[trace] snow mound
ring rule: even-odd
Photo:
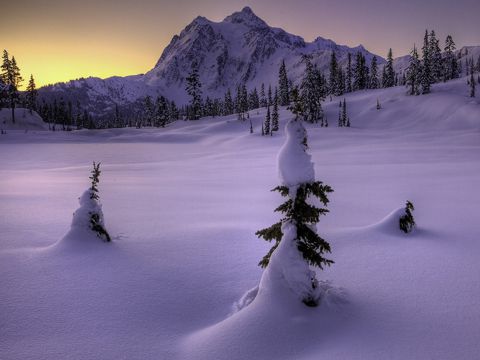
[[[268,296],[273,299],[281,297],[293,297],[300,303],[305,299],[310,297],[312,292],[312,282],[315,277],[315,273],[310,268],[297,247],[297,239],[296,227],[288,221],[282,225],[283,237],[278,247],[271,256],[270,261],[262,276],[259,286],[259,292],[258,296]],[[318,300],[317,295],[314,300]]]
[[[256,288],[249,290],[236,305],[243,303],[244,307],[226,319],[214,325],[198,330],[185,337],[182,343],[179,358],[188,360],[215,359],[292,359],[303,358],[310,354],[317,358],[319,352],[313,352],[315,347],[325,341],[332,341],[335,337],[335,333],[344,329],[350,317],[349,312],[345,306],[348,302],[346,293],[342,289],[333,287],[331,283],[322,281],[317,285],[322,294],[322,306],[315,308],[308,308],[293,296],[284,297],[277,293],[261,293],[252,301]]]
[[[34,111],[30,112],[30,110],[23,108],[15,108],[15,123],[12,122],[11,109],[5,108],[0,110],[0,129],[5,130],[48,130],[48,126],[38,114]]]
[[[65,244],[72,244],[86,246],[85,244],[99,243],[99,244],[103,242],[101,238],[91,229],[91,214],[99,214],[98,222],[104,229],[105,227],[104,218],[101,204],[96,200],[91,198],[91,190],[87,189],[79,199],[80,207],[74,212],[70,230],[59,243]]]
[[[405,215],[405,207],[401,207],[396,209],[391,212],[380,221],[371,225],[367,226],[366,229],[374,230],[380,232],[395,235],[406,234],[399,228],[399,221],[401,217]],[[415,231],[415,228],[412,230]]]
[[[306,142],[307,134],[302,122],[297,120],[289,120],[285,127],[286,139],[285,143],[279,152],[278,159],[278,171],[280,180],[283,185],[289,187],[313,181],[315,176],[314,171],[314,166],[311,160],[311,156],[306,152],[307,146],[303,144]]]

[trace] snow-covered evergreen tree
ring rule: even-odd
[[[317,306],[319,302],[318,283],[315,272],[311,267],[317,267],[321,269],[332,264],[332,260],[326,258],[325,254],[331,251],[329,243],[317,234],[316,227],[321,215],[328,213],[327,208],[319,208],[311,201],[316,198],[324,207],[329,203],[328,194],[333,191],[331,187],[315,180],[314,166],[308,153],[307,133],[297,112],[294,112],[296,118],[289,121],[285,127],[286,141],[278,156],[278,168],[281,184],[274,189],[287,198],[286,202],[279,206],[275,211],[282,213],[283,217],[280,221],[267,228],[257,231],[256,235],[270,242],[275,242],[270,250],[258,264],[265,269],[259,288],[265,289],[280,281],[283,286],[291,291],[298,299],[308,306]]]
[[[191,97],[190,104],[191,111],[189,116],[190,120],[196,120],[201,117],[202,105],[202,98],[201,83],[199,77],[197,62],[193,62],[191,71],[186,79],[186,88],[187,94]]]
[[[407,69],[406,83],[409,88],[409,95],[420,95],[420,82],[421,66],[415,44],[411,54],[410,64]]]
[[[348,56],[347,63],[346,82],[346,91],[347,93],[352,92],[352,67],[351,58],[351,54],[349,51]]]
[[[290,89],[288,77],[286,68],[285,63],[283,60],[279,70],[279,82],[278,86],[279,92],[279,101],[281,106],[286,106],[290,104]]]
[[[250,93],[249,98],[249,108],[250,110],[257,109],[260,107],[258,93],[256,87],[255,87],[253,91]]]
[[[333,51],[331,54],[330,62],[329,67],[329,84],[328,82],[329,89],[329,93],[332,94],[336,94],[338,90],[338,82],[337,84],[338,78],[338,73],[337,75],[338,69],[338,64],[335,52]]]
[[[270,110],[270,106],[268,105],[265,119],[264,124],[264,128],[263,126],[264,131],[263,131],[265,135],[270,135],[271,116]]]
[[[229,88],[225,94],[224,99],[224,115],[230,115],[234,113],[234,108],[235,108],[231,93],[230,88]]]
[[[305,56],[304,61],[306,65],[304,74],[300,88],[301,91],[300,96],[302,104],[303,114],[304,120],[312,123],[318,121],[321,117],[321,107],[320,102],[322,99],[317,92],[316,78],[313,66],[309,58]]]
[[[155,110],[154,105],[150,96],[148,94],[145,98],[144,103],[144,119],[147,125],[148,126],[152,126],[154,122],[155,114]],[[61,101],[59,106],[60,110],[59,112],[62,114],[63,113],[62,108],[62,103]]]
[[[91,185],[82,195],[79,199],[80,207],[74,212],[70,232],[65,236],[64,240],[73,241],[79,240],[82,241],[86,241],[88,237],[101,239],[105,242],[111,242],[111,237],[105,227],[104,217],[101,204],[99,200],[99,193],[98,188],[99,178],[101,173],[100,168],[100,163],[96,164],[94,161],[90,177]]]
[[[424,41],[422,49],[423,57],[422,66],[422,70],[420,74],[420,84],[422,88],[422,93],[427,95],[430,91],[430,87],[433,82],[432,75],[432,63],[431,59],[429,39],[428,30],[425,30]]]
[[[459,70],[459,66],[456,57],[454,53],[456,46],[451,35],[446,36],[444,52],[445,50],[444,67],[444,81],[450,80],[458,77]]]
[[[437,82],[442,80],[443,68],[443,63],[441,50],[439,46],[439,41],[437,38],[434,30],[431,30],[429,38],[429,50],[431,65],[432,76],[433,82]]]
[[[367,84],[366,63],[365,58],[361,52],[357,52],[356,54],[354,72],[354,84],[353,86],[354,90],[358,90],[365,89]]]
[[[155,112],[155,123],[154,125],[158,127],[165,127],[169,120],[169,108],[168,103],[165,97],[163,96],[159,96],[156,101]]]
[[[371,63],[370,71],[370,75],[369,88],[374,89],[375,89],[379,88],[378,69],[377,61],[377,57],[375,56],[373,56]]]
[[[267,99],[265,93],[265,88],[264,83],[261,84],[260,97],[260,106],[266,108],[267,106]]]
[[[383,87],[393,87],[395,84],[395,73],[393,67],[393,53],[391,48],[390,48],[387,55],[387,63],[385,66],[385,77],[383,85]]]
[[[245,83],[244,85],[240,85],[237,89],[237,95],[235,103],[236,103],[236,111],[238,114],[239,119],[243,121],[246,119],[248,110],[248,95]]]
[[[278,95],[278,91],[276,87],[275,89],[274,98],[273,102],[272,121],[272,128],[271,130],[272,136],[274,131],[278,131],[279,129],[279,122]]]

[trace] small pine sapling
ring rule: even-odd
[[[406,233],[410,233],[412,231],[416,224],[412,214],[412,211],[414,211],[414,207],[412,203],[413,202],[407,201],[406,204],[405,211],[405,215],[401,216],[399,220],[399,225],[401,230]]]
[[[377,102],[376,109],[379,110],[381,109],[381,106],[379,101],[377,97]]]
[[[97,212],[93,211],[90,211],[90,226],[93,231],[97,233],[97,236],[107,242],[111,242],[111,238],[104,226],[101,215]],[[101,173],[100,167],[100,163],[97,164],[93,161],[93,167],[90,178],[92,182],[91,181],[90,194],[90,199],[95,202],[99,201],[98,189],[99,177]]]

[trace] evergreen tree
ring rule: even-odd
[[[190,120],[198,120],[201,116],[202,104],[202,100],[201,83],[199,77],[197,62],[193,62],[191,71],[186,79],[187,84],[186,85],[186,90],[188,94],[191,98],[190,103],[191,111],[190,116]]]
[[[279,121],[278,102],[278,92],[276,87],[275,90],[273,103],[272,122],[272,128],[271,130],[272,136],[274,131],[278,131],[279,129]]]
[[[376,109],[379,110],[381,109],[381,106],[378,97],[377,100]]]
[[[225,93],[224,104],[224,115],[230,115],[234,113],[234,103],[231,94],[230,89],[227,89],[227,92]]]
[[[444,67],[444,81],[450,80],[458,77],[459,69],[457,60],[455,56],[454,52],[456,48],[455,43],[450,35],[446,36],[444,52],[445,50]]]
[[[421,66],[415,44],[411,54],[411,58],[410,63],[407,69],[406,84],[410,88],[409,95],[420,95],[420,82]]]
[[[306,66],[303,78],[300,86],[301,92],[300,97],[302,104],[303,114],[304,120],[313,123],[317,121],[321,118],[321,107],[320,103],[321,99],[317,91],[316,79],[313,66],[309,58],[304,56],[304,61]]]
[[[267,111],[265,120],[264,125],[264,134],[266,135],[270,135],[270,125],[271,121],[270,106],[267,106]]]
[[[296,86],[292,88],[291,95],[291,103],[289,107],[287,109],[291,111],[295,116],[295,119],[297,119],[302,116],[303,116],[303,109],[302,102],[300,98],[298,87],[296,87]]]
[[[431,63],[432,78],[433,82],[437,82],[442,80],[443,68],[443,62],[442,57],[441,50],[439,46],[439,41],[436,37],[435,31],[431,29],[429,40],[429,51]]]
[[[329,76],[329,93],[332,94],[336,94],[338,90],[338,83],[337,85],[338,76],[337,71],[338,73],[338,64],[334,50],[331,54],[330,62],[329,67],[330,71]]]
[[[334,189],[314,179],[313,165],[307,152],[308,146],[306,130],[298,116],[298,112],[294,112],[296,119],[289,121],[286,127],[287,141],[284,149],[290,149],[291,153],[286,156],[296,155],[301,163],[308,161],[307,166],[311,168],[312,174],[302,180],[298,180],[294,183],[285,179],[287,172],[295,171],[279,159],[279,172],[282,177],[282,184],[271,191],[278,191],[287,200],[274,210],[283,214],[283,219],[269,227],[256,232],[257,236],[270,242],[275,241],[271,249],[262,259],[258,265],[264,268],[268,267],[276,251],[287,251],[289,241],[293,243],[305,262],[307,267],[312,266],[322,269],[326,266],[330,266],[334,262],[326,258],[325,254],[331,251],[329,243],[319,236],[316,231],[316,225],[319,221],[320,216],[328,213],[328,209],[317,207],[311,200],[315,199],[325,206],[329,203],[328,195]],[[318,299],[315,295],[315,290],[318,285],[314,272],[312,270],[308,277],[303,277],[301,281],[295,276],[293,277],[309,290],[301,293],[301,300],[308,306],[318,306]],[[284,276],[290,277],[289,273]],[[294,104],[292,110],[296,109]]]
[[[395,75],[393,67],[393,56],[392,49],[390,48],[387,55],[387,63],[385,67],[385,76],[384,87],[393,87],[394,85],[395,79]]]
[[[37,93],[36,86],[34,80],[33,75],[31,75],[29,81],[29,83],[26,89],[26,95],[27,107],[30,111],[35,110],[36,112],[37,108]]]
[[[257,109],[260,107],[258,93],[256,88],[254,88],[254,90],[250,93],[249,98],[249,106],[250,110]]]
[[[387,81],[386,68],[384,65],[382,68],[382,81],[381,79],[382,88],[385,88],[386,86]]]
[[[366,62],[365,58],[361,52],[357,52],[356,55],[356,59],[354,71],[354,89],[357,90],[365,89],[367,86]]]
[[[476,86],[475,82],[473,66],[473,62],[471,66],[470,83],[470,97],[474,98],[475,96],[475,90]]]
[[[279,82],[278,86],[279,92],[279,97],[280,105],[282,106],[286,106],[290,104],[290,87],[285,64],[284,60],[283,60],[279,70]]]
[[[107,242],[111,242],[111,238],[104,226],[103,219],[103,215],[100,211],[92,210],[90,213],[90,226],[93,231],[97,234],[97,236]],[[99,201],[98,188],[99,178],[101,173],[100,168],[100,163],[97,164],[93,161],[93,169],[89,178],[91,179],[90,198],[97,206],[93,207],[94,208],[98,207],[98,199]]]
[[[163,96],[159,96],[161,97],[157,97],[155,111],[155,126],[159,127],[157,126],[165,127],[169,120],[169,108],[168,103],[165,97]]]
[[[346,100],[344,98],[342,103],[342,101],[340,101],[339,112],[338,123],[338,127],[350,127],[350,122],[348,117],[347,112]]]
[[[0,78],[1,78],[4,85],[4,91],[8,100],[11,109],[12,123],[15,123],[15,108],[19,97],[18,93],[18,89],[20,85],[23,80],[20,73],[20,70],[17,64],[14,55],[10,60],[9,55],[7,50],[3,51],[1,70]]]
[[[412,212],[414,208],[413,204],[409,201],[407,201],[406,204],[405,211],[405,215],[404,215],[399,219],[399,223],[400,229],[406,233],[408,233],[412,231],[415,226],[416,225],[413,217]]]
[[[23,79],[21,75],[20,70],[17,64],[14,56],[12,56],[11,61],[11,65],[13,80],[13,84],[16,89],[18,89],[23,81]]]
[[[337,91],[335,94],[336,96],[340,96],[344,94],[345,92],[345,75],[344,71],[340,68],[337,72]]]
[[[378,70],[377,59],[375,55],[372,59],[371,64],[369,87],[372,89],[377,89],[379,86],[378,74]]]
[[[147,125],[148,126],[152,126],[154,122],[155,114],[155,110],[154,105],[150,96],[148,94],[145,98],[144,103],[144,118]]]
[[[430,85],[433,83],[432,78],[432,68],[430,51],[430,47],[428,34],[428,30],[425,30],[424,43],[422,49],[423,57],[422,66],[422,70],[420,74],[420,82],[422,89],[422,94],[428,94],[430,91]]]
[[[270,84],[268,90],[267,106],[271,106],[273,102],[272,95],[272,89]]]
[[[347,67],[346,80],[346,91],[347,93],[352,92],[352,70],[351,57],[351,53],[348,53]]]
[[[261,84],[260,97],[260,106],[266,108],[267,106],[267,99],[265,93],[265,88],[264,83]]]

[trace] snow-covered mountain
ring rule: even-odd
[[[283,59],[286,63],[290,79],[294,82],[298,81],[303,71],[302,56],[308,55],[319,68],[327,71],[332,52],[335,52],[340,65],[346,65],[348,53],[362,52],[369,64],[374,55],[361,46],[353,48],[337,44],[333,41],[319,37],[312,42],[306,42],[302,37],[291,34],[279,28],[273,28],[253,13],[249,6],[228,16],[222,22],[214,22],[202,17],[195,18],[179,35],[175,35],[160,57],[154,68],[145,74],[125,77],[113,77],[105,79],[94,78],[80,79],[44,87],[39,91],[42,97],[49,99],[62,97],[75,105],[78,99],[82,107],[87,107],[92,113],[103,114],[113,112],[115,105],[124,106],[130,105],[146,95],[156,96],[162,95],[181,104],[186,103],[185,80],[192,67],[193,62],[197,62],[205,96],[221,97],[229,87],[233,91],[239,84],[246,83],[248,88],[259,87],[263,83],[274,86],[277,84],[278,70]],[[386,60],[377,55],[380,64]]]

